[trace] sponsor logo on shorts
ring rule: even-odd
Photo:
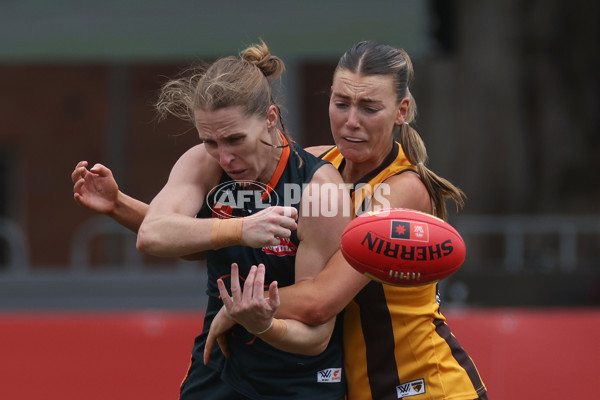
[[[397,398],[403,398],[417,395],[425,393],[425,384],[424,379],[415,380],[408,382],[404,383],[396,387],[397,394]]]
[[[330,368],[328,369],[321,370],[317,372],[317,382],[322,383],[340,383],[342,378],[342,368]]]

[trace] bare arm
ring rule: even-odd
[[[339,250],[329,261],[325,269],[314,278],[279,290],[280,300],[280,307],[277,313],[277,317],[296,319],[311,325],[317,325],[326,321],[343,310],[346,306],[370,280],[347,263]],[[410,208],[426,212],[431,212],[431,203],[426,188],[417,175],[411,172],[406,172],[389,178],[385,183],[377,188],[378,192],[372,204],[374,208],[386,205],[393,208]],[[384,200],[378,203],[377,198]]]
[[[91,169],[87,169],[88,161],[81,161],[76,166],[71,175],[74,186],[73,185],[74,199],[79,205],[92,211],[106,215],[125,227],[136,233],[137,233],[148,208],[147,204],[142,202],[127,195],[120,191],[110,169],[101,164],[95,164]]]
[[[342,231],[350,220],[350,214],[343,210],[350,210],[350,199],[339,174],[330,164],[319,169],[310,184],[303,193],[298,225],[298,235],[300,242],[296,256],[295,275],[295,282],[310,281],[323,269],[329,259],[338,249]],[[268,299],[264,299],[263,290],[264,277],[254,286],[247,287],[250,281],[248,276],[244,289],[244,296],[235,293],[240,290],[232,278],[232,299],[223,297],[226,293],[221,293],[227,309],[234,320],[240,323],[251,332],[260,332],[268,327],[279,304],[277,286],[271,286]],[[335,314],[316,326],[310,326],[302,322],[290,319],[284,320],[285,328],[283,336],[278,335],[274,338],[267,333],[259,337],[275,347],[286,351],[310,355],[318,354],[326,348],[335,324]],[[219,341],[224,352],[222,341],[217,338],[230,327],[222,310],[213,320],[205,349],[205,361],[215,341]],[[314,202],[305,202],[312,198]]]
[[[278,323],[283,324],[279,327],[280,331],[275,339],[267,333],[273,329],[274,314],[279,305],[277,282],[272,282],[269,287],[269,295],[265,298],[264,285],[265,268],[263,264],[252,267],[245,281],[243,291],[240,288],[237,264],[232,264],[231,289],[232,294],[230,297],[222,280],[218,280],[219,290],[224,303],[227,317],[242,325],[251,333],[256,335],[278,349],[289,352],[310,355],[317,355],[324,351],[329,341],[335,322],[335,317],[324,324],[314,327],[292,320],[279,320]],[[210,356],[210,351],[205,352],[205,357]],[[225,347],[224,353],[228,352]]]
[[[211,239],[211,232],[217,218],[196,218],[208,191],[218,184],[222,171],[217,161],[208,154],[203,145],[197,145],[182,155],[173,168],[167,183],[152,202],[138,232],[137,249],[156,256],[179,257],[215,248]],[[279,243],[279,237],[289,237],[292,230],[296,229],[295,214],[296,210],[290,207],[271,207],[243,220],[241,237],[236,244],[253,247],[259,247]]]
[[[330,165],[325,165],[318,170],[309,185],[304,189],[298,225],[298,235],[300,242],[296,256],[295,275],[296,284],[314,279],[317,274],[322,271],[331,257],[335,254],[339,247],[342,232],[351,219],[349,212],[350,198],[343,182],[336,169]],[[286,326],[285,336],[280,339],[266,341],[274,346],[287,351],[310,355],[320,354],[327,346],[335,325],[336,313],[322,323],[311,326],[301,321],[290,319],[283,320]],[[279,303],[279,296],[277,292],[277,303]],[[275,293],[270,293],[270,297]]]
[[[72,174],[74,198],[79,205],[94,212],[106,215],[133,232],[137,233],[148,210],[149,205],[120,191],[111,170],[102,164],[96,164],[88,170],[88,161],[80,161],[76,166]],[[204,253],[200,252],[183,256],[181,257],[188,260],[196,260],[204,258]]]
[[[329,260],[339,248],[342,232],[352,219],[349,193],[338,172],[332,165],[326,164],[317,171],[309,185],[303,191],[298,221],[298,237],[300,241],[296,257],[295,279],[296,283],[309,279],[313,279],[318,273],[322,271]]]

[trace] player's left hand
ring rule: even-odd
[[[224,306],[217,314],[211,324],[204,352],[204,359],[205,365],[210,359],[210,353],[216,341],[225,356],[229,357],[229,351],[224,333],[233,327],[236,322],[242,325],[251,333],[262,332],[269,328],[273,320],[274,315],[280,304],[279,294],[276,280],[269,285],[269,297],[265,297],[264,290],[265,267],[262,263],[258,266],[252,266],[244,284],[243,293],[240,286],[238,265],[234,262],[231,267],[231,297],[229,294],[222,279],[216,280]]]
[[[242,325],[251,333],[263,332],[269,328],[273,321],[274,315],[280,304],[279,294],[276,280],[269,285],[269,296],[265,298],[265,268],[264,264],[254,265],[252,266],[244,283],[244,287],[242,292],[239,281],[238,265],[234,262],[231,267],[231,297],[228,293],[222,280],[217,281],[221,297],[229,315],[234,321]]]

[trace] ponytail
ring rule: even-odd
[[[464,206],[465,195],[463,191],[454,185],[449,181],[439,176],[425,166],[428,158],[426,148],[418,132],[406,122],[400,127],[399,140],[400,144],[409,162],[414,165],[433,202],[433,214],[441,219],[446,220],[448,216],[445,200],[449,198],[455,202],[457,211]]]

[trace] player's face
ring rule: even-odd
[[[405,102],[398,103],[395,91],[395,83],[393,75],[360,75],[344,69],[337,71],[334,77],[331,92],[329,107],[330,122],[334,141],[345,158],[354,163],[360,163],[372,170],[380,164],[392,148],[394,126],[403,123],[406,112]]]
[[[277,118],[276,111],[273,111],[274,107],[270,108],[266,117],[252,116],[247,116],[239,105],[211,111],[197,110],[194,113],[196,127],[208,153],[217,160],[222,168],[229,176],[237,181],[255,181],[268,182],[276,166],[277,160],[272,154],[272,148],[261,143],[261,139],[269,143],[273,142],[268,131],[273,131]]]

